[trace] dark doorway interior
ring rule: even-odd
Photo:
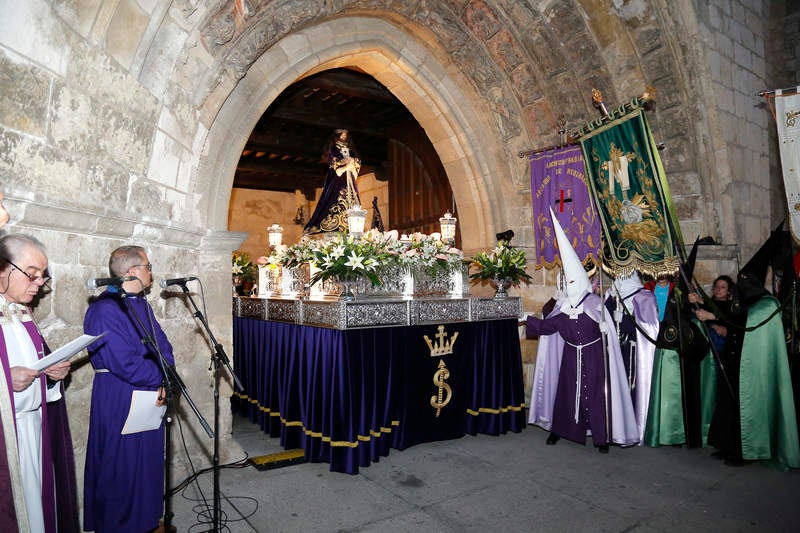
[[[316,188],[321,187],[327,167],[324,150],[334,128],[350,129],[362,162],[361,174],[373,172],[378,180],[389,182],[390,220],[384,220],[387,229],[397,229],[400,233],[438,231],[438,219],[443,213],[454,209],[453,194],[444,169],[433,146],[421,126],[400,101],[387,89],[371,76],[353,69],[332,69],[303,79],[289,86],[266,110],[254,128],[239,160],[233,186],[237,188],[291,192],[300,190],[309,201],[313,201]]]

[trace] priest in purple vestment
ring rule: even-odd
[[[591,284],[582,264],[551,210],[562,264],[566,297],[547,318],[541,319],[529,316],[526,321],[526,335],[530,337],[538,335],[546,340],[548,347],[547,361],[552,364],[560,359],[558,373],[545,372],[557,380],[556,388],[552,383],[541,383],[542,387],[553,390],[551,432],[547,444],[554,444],[562,437],[585,445],[586,434],[591,434],[593,442],[601,452],[607,452],[609,444],[632,445],[639,441],[638,431],[616,334],[613,328],[611,318],[602,303],[602,299],[591,291]]]
[[[163,513],[164,473],[164,428],[162,423],[155,429],[131,432],[125,427],[133,396],[146,392],[157,392],[157,398],[149,404],[159,408],[164,402],[163,378],[160,354],[167,365],[174,365],[173,350],[146,299],[146,294],[152,283],[152,266],[144,249],[138,246],[123,246],[112,252],[109,264],[110,276],[125,276],[127,280],[120,287],[110,286],[89,305],[84,322],[85,333],[95,335],[105,331],[105,336],[89,348],[94,374],[84,482],[84,528],[88,531],[123,533],[142,533],[156,528]]]
[[[31,367],[49,351],[34,321],[29,305],[49,279],[47,275],[48,261],[43,245],[35,238],[24,235],[5,235],[0,240],[0,357],[4,378],[0,380],[0,531],[69,532],[79,530],[75,486],[74,458],[61,381],[69,374],[70,361],[62,361],[39,371]]]

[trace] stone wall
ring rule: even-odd
[[[725,169],[717,177],[715,189],[720,194],[707,198],[706,205],[711,206],[715,202],[729,205],[732,212],[729,221],[720,220],[722,233],[723,244],[739,244],[743,261],[748,259],[765,238],[774,223],[783,216],[784,208],[771,204],[770,189],[781,187],[778,176],[770,175],[770,159],[778,155],[767,150],[768,129],[775,127],[769,113],[761,104],[757,92],[768,86],[766,45],[769,23],[768,2],[735,1],[712,1],[697,11],[700,28],[698,36],[705,46],[711,93],[705,97],[714,96],[704,103],[714,105],[713,114],[712,137],[708,141],[713,147],[713,162],[718,169]],[[732,225],[734,229],[726,231],[726,225]]]
[[[29,2],[0,1],[3,23],[0,27],[0,181],[12,219],[4,231],[31,233],[47,246],[53,290],[40,299],[34,313],[50,346],[58,346],[82,332],[83,317],[92,293],[84,288],[86,278],[107,276],[108,254],[119,245],[135,243],[146,247],[157,278],[197,274],[202,280],[214,333],[225,346],[231,347],[230,254],[244,236],[228,232],[226,227],[207,227],[202,213],[197,209],[193,176],[200,153],[196,140],[204,135],[198,112],[167,80],[171,69],[158,64],[181,47],[165,55],[150,47],[156,32],[174,30],[179,23],[153,2],[144,10],[136,2],[63,4],[33,0]],[[174,347],[178,368],[200,413],[213,425],[213,380],[209,371],[210,347],[184,299],[155,288],[148,298]],[[67,393],[80,484],[82,477],[93,372],[85,357],[75,361]],[[195,464],[208,465],[211,461],[212,444],[182,398],[177,400],[176,411]],[[223,461],[242,455],[230,441],[230,416],[224,408],[220,426]],[[188,471],[187,459],[182,451],[171,458],[178,479]],[[230,379],[222,377],[222,401],[231,395]],[[174,450],[183,450],[174,431]],[[194,285],[197,298],[201,286]]]
[[[800,7],[793,2],[786,2],[788,8],[785,16],[781,20],[783,33],[784,37],[781,48],[785,56],[786,78],[787,86],[800,82]]]

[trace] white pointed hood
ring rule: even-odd
[[[643,285],[637,271],[633,271],[631,275],[627,277],[619,276],[613,281],[615,290],[614,295],[618,294],[621,298],[625,298],[634,293],[643,287]]]
[[[591,292],[591,283],[580,259],[569,241],[551,208],[550,211],[564,274],[565,292],[570,304],[574,307],[582,300],[586,293]]]

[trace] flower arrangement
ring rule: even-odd
[[[384,247],[368,239],[355,239],[349,235],[339,235],[315,248],[311,248],[313,256],[311,260],[320,270],[314,274],[310,280],[311,284],[329,279],[348,280],[354,280],[360,278],[367,278],[373,285],[378,286],[382,283],[377,270],[387,262],[387,254]]]
[[[384,287],[384,277],[400,282],[402,275],[398,270],[409,270],[413,273],[427,274],[438,280],[463,266],[463,251],[445,244],[436,234],[428,235],[417,233],[399,240],[397,230],[383,232],[373,229],[367,231],[358,240],[347,234],[339,234],[326,241],[307,239],[293,245],[277,247],[269,256],[259,258],[259,265],[268,268],[296,268],[311,262],[318,270],[309,281],[311,285],[328,280],[344,282],[361,279],[367,280],[374,286],[380,286],[391,292],[399,289],[391,284]]]
[[[478,271],[469,276],[474,280],[508,280],[512,286],[530,282],[532,278],[525,271],[527,260],[523,250],[509,246],[508,241],[500,240],[491,252],[482,252],[473,258],[472,264],[478,267]]]
[[[415,233],[409,236],[409,247],[401,254],[400,263],[415,269],[428,269],[435,272],[450,272],[460,268],[463,258],[463,252],[456,248],[449,246],[439,238],[438,234],[427,235],[420,233]]]
[[[287,247],[280,247],[272,253],[278,257],[279,264],[283,267],[288,268],[294,268],[311,261],[315,258],[315,251],[319,246],[319,242],[310,239],[299,242]]]
[[[255,268],[248,253],[240,250],[235,250],[232,254],[232,276],[237,277],[243,282],[255,282]]]

